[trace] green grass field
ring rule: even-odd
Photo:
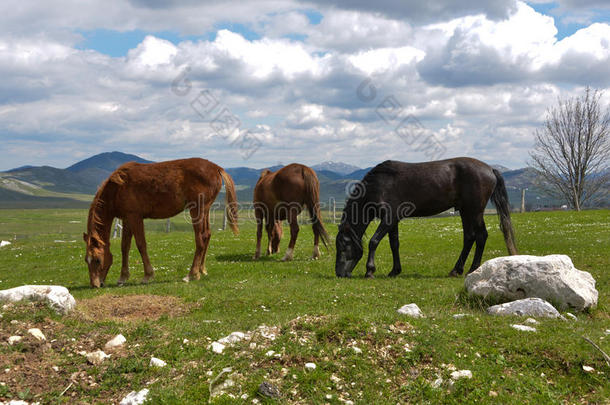
[[[17,399],[47,403],[116,403],[132,390],[150,389],[150,403],[200,404],[210,401],[210,393],[229,375],[234,384],[224,394],[211,399],[212,403],[347,403],[376,404],[427,403],[610,403],[610,371],[601,354],[581,338],[585,335],[609,353],[610,214],[609,210],[513,214],[519,253],[537,255],[560,253],[569,255],[578,269],[590,272],[597,281],[600,302],[595,310],[577,314],[578,321],[540,319],[535,333],[521,332],[509,327],[522,319],[487,316],[480,303],[463,295],[463,279],[447,278],[461,248],[461,225],[458,217],[406,220],[399,225],[403,273],[396,279],[386,278],[392,263],[387,237],[378,248],[376,279],[364,279],[364,259],[354,271],[354,279],[334,278],[334,245],[317,261],[312,261],[312,227],[302,226],[292,263],[279,262],[289,240],[285,234],[281,254],[252,261],[255,245],[255,225],[243,222],[238,238],[220,229],[221,219],[216,217],[207,258],[208,277],[186,284],[179,280],[187,274],[194,250],[193,233],[181,215],[172,219],[172,233],[164,233],[164,221],[147,222],[148,249],[156,274],[151,285],[138,284],[144,272],[134,243],[130,261],[132,278],[126,287],[115,287],[120,268],[120,241],[113,239],[114,264],[108,276],[106,289],[90,290],[82,239],[87,217],[84,210],[0,210],[0,239],[13,242],[0,250],[0,290],[26,284],[54,284],[68,287],[79,303],[77,312],[63,318],[39,305],[21,304],[0,309],[0,400]],[[217,354],[209,350],[210,343],[235,331],[252,331],[263,325],[279,327],[275,341],[258,334]],[[79,351],[94,351],[119,332],[127,338],[126,346],[97,367],[89,364]],[[483,260],[507,254],[495,215],[486,217],[489,236]],[[151,297],[140,297],[146,309],[120,306],[135,294],[176,297],[163,307]],[[278,386],[283,397],[271,401],[256,394],[261,381],[269,381]],[[415,302],[427,317],[413,320],[396,313],[396,308]],[[473,379],[458,380],[451,388],[447,381],[452,368],[472,370]],[[38,327],[47,335],[48,345],[34,342],[26,333],[29,327]],[[165,360],[169,366],[158,370],[148,366],[151,356]],[[23,343],[8,346],[7,337],[16,334],[25,336]],[[318,368],[308,372],[303,365],[313,361]],[[336,235],[336,225],[326,224],[331,236]],[[445,381],[436,389],[432,383],[440,377]],[[216,379],[225,366],[233,370]],[[472,314],[459,319],[452,318],[457,313]],[[584,372],[583,365],[595,368],[593,372]],[[279,357],[265,355],[272,349]]]

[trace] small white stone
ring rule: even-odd
[[[272,357],[275,353],[275,351],[271,350],[268,351],[264,354],[268,357]]]
[[[188,342],[190,341],[186,338],[184,338],[182,342],[184,344],[190,343]]]
[[[89,353],[86,354],[86,357],[89,362],[94,365],[98,365],[102,363],[105,359],[110,357],[110,355],[109,355],[104,352],[100,350],[97,350],[97,351]]]
[[[410,304],[408,304],[403,306],[397,310],[398,313],[409,316],[417,318],[420,318],[424,316],[419,307],[414,303]]]
[[[9,346],[10,345],[12,345],[16,343],[21,341],[22,340],[22,336],[10,336],[8,339]]]
[[[143,390],[137,392],[135,391],[130,392],[126,397],[122,399],[119,405],[140,405],[144,403],[148,395],[149,390],[147,389],[141,389]]]
[[[153,357],[152,356],[149,364],[151,367],[155,367],[160,368],[164,367],[168,364],[166,362],[160,359]]]
[[[573,314],[569,312],[566,312],[565,315],[568,319],[569,318],[573,320],[578,320],[578,318]]]
[[[232,333],[225,337],[218,340],[219,343],[227,345],[233,344],[238,342],[244,339],[246,335],[242,332],[232,332]]]
[[[472,377],[472,372],[469,370],[459,370],[451,373],[451,378],[454,380],[465,378],[471,379]]]
[[[40,329],[36,328],[32,328],[27,330],[27,332],[33,336],[35,338],[40,341],[46,341],[46,337],[45,336]]]
[[[458,319],[465,317],[471,316],[471,314],[461,313],[457,313],[459,314],[455,314],[454,313],[453,318]]]
[[[225,345],[221,343],[217,342],[212,342],[211,347],[212,351],[219,354],[223,353],[224,349],[225,349]]]
[[[11,242],[3,240],[1,241],[0,242],[0,247],[2,247],[7,246],[11,244]]]
[[[59,371],[59,367],[57,366],[52,366],[52,369],[57,372]]]
[[[315,370],[317,367],[315,363],[306,363],[305,365],[305,369],[310,370]]]
[[[126,342],[126,338],[121,334],[119,334],[105,344],[104,348],[107,350],[111,350],[122,346]]]
[[[405,351],[406,352],[412,352],[412,350],[409,344],[407,344],[409,343],[405,344],[403,348]]]
[[[512,324],[511,327],[518,330],[523,331],[531,332],[535,332],[537,331],[536,328],[524,325],[514,324]]]
[[[604,333],[607,335],[610,334],[610,329],[606,329]]]
[[[440,388],[443,382],[443,379],[439,377],[431,384],[433,388]]]
[[[589,366],[583,365],[582,367],[583,371],[587,372],[591,372],[595,371],[594,368]]]
[[[523,322],[526,323],[535,325],[539,323],[536,319],[532,318],[528,318]]]
[[[363,352],[362,351],[359,347],[353,346],[352,349],[355,353],[359,354]]]

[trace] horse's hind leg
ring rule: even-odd
[[[207,217],[208,217],[204,212],[202,216],[200,212],[196,207],[191,210],[191,216],[194,233],[194,237],[196,246],[192,265],[188,275],[183,278],[183,281],[187,282],[200,279],[200,275],[203,258],[205,238],[205,225]],[[208,242],[209,240],[209,228],[208,230]]]
[[[285,256],[280,260],[285,261],[291,261],[293,258],[293,253],[297,238],[299,230],[298,219],[298,212],[293,209],[289,214],[288,220],[290,227],[290,239],[287,251],[286,250]]]
[[[207,270],[205,264],[206,256],[211,236],[211,233],[209,221],[209,208],[207,208],[205,212],[203,227],[203,232],[201,236],[202,240],[202,252],[200,261],[199,272],[203,275],[207,275]]]
[[[449,276],[454,277],[462,274],[464,266],[473,244],[475,241],[474,220],[472,216],[465,214],[461,209],[460,211],[463,228],[463,248],[457,261],[453,269],[450,271]]]
[[[312,259],[317,260],[321,255],[320,256],[319,245],[319,239],[320,237],[318,233],[314,230],[314,247],[313,252]]]
[[[128,280],[130,276],[129,267],[129,253],[131,245],[132,235],[131,229],[126,221],[123,221],[122,238],[121,242],[122,264],[120,275],[117,285],[122,286]]]
[[[256,239],[257,237],[255,255],[254,253],[253,259],[257,259],[260,258],[261,252],[262,229],[263,227],[263,216],[259,209],[255,209],[255,217],[257,224],[257,226]]]
[[[475,237],[476,247],[474,256],[473,261],[471,267],[468,272],[469,273],[477,269],[480,265],[484,249],[488,235],[483,216],[482,212],[477,218],[475,229]]]
[[[393,257],[393,267],[391,271],[388,275],[390,277],[394,277],[401,273],[401,266],[399,252],[399,245],[398,224],[398,220],[392,227],[389,232],[389,240],[392,253]]]
[[[376,269],[375,268],[374,258],[377,247],[380,242],[385,235],[389,232],[393,225],[386,221],[382,220],[379,225],[377,229],[371,238],[369,244],[369,248],[368,257],[366,265],[366,272],[365,277],[369,278],[373,278],[373,275]]]
[[[143,220],[140,216],[129,220],[129,225],[136,241],[136,245],[141,255],[144,267],[144,278],[142,279],[142,283],[148,283],[152,279],[154,275],[154,271],[149,259],[147,252],[147,246],[145,238]]]

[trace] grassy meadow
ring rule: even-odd
[[[483,303],[463,294],[463,279],[446,277],[461,249],[462,230],[459,217],[404,220],[399,227],[403,273],[395,280],[385,277],[393,264],[387,238],[378,247],[376,279],[364,279],[364,259],[359,264],[352,279],[336,279],[334,273],[334,245],[323,251],[321,260],[311,261],[313,235],[310,226],[302,225],[293,262],[280,262],[289,240],[286,226],[280,254],[253,261],[256,225],[244,219],[237,237],[229,231],[220,231],[221,217],[216,215],[207,260],[208,277],[186,284],[181,281],[191,265],[194,246],[192,229],[181,215],[172,219],[172,232],[164,233],[165,221],[147,221],[148,252],[156,272],[152,284],[141,286],[142,262],[133,242],[130,260],[131,278],[125,287],[116,287],[120,268],[120,239],[112,240],[114,263],[108,275],[106,288],[90,290],[82,239],[87,214],[86,210],[0,210],[0,239],[13,243],[0,249],[0,290],[26,284],[65,285],[77,300],[77,310],[64,318],[38,304],[8,305],[0,310],[0,400],[19,399],[44,403],[118,403],[128,392],[148,388],[150,403],[195,404],[208,403],[396,404],[401,403],[610,403],[610,368],[599,353],[581,337],[586,336],[610,354],[610,210],[513,214],[519,253],[537,255],[560,253],[569,255],[577,268],[591,273],[597,282],[599,306],[573,320],[538,319],[537,332],[521,332],[510,327],[524,319],[487,316]],[[210,343],[235,331],[257,331],[262,324],[273,328],[274,340],[259,332],[217,354],[209,350]],[[119,332],[128,342],[100,365],[92,366],[80,352],[97,350]],[[495,215],[487,215],[489,237],[483,260],[507,254]],[[427,317],[415,320],[396,313],[398,307],[415,302]],[[256,394],[262,381],[272,382],[281,392],[280,399],[269,399]],[[46,343],[35,342],[25,331],[38,326],[48,338]],[[448,383],[453,370],[471,369],[473,377]],[[149,367],[151,355],[167,362],[167,368]],[[5,343],[10,335],[24,335],[23,341],[12,346]],[[326,228],[333,237],[337,226],[329,223]],[[317,364],[315,371],[304,368],[308,362]],[[225,393],[212,397],[223,385]],[[470,316],[454,318],[460,312]]]

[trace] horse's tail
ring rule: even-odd
[[[234,234],[238,236],[239,232],[237,221],[238,219],[238,207],[234,181],[232,178],[224,169],[220,168],[220,174],[224,183],[225,187],[226,199],[226,205],[225,210],[227,217],[228,222]]]
[[[504,236],[506,246],[510,255],[518,255],[515,241],[514,232],[510,216],[510,211],[508,195],[506,189],[504,180],[501,174],[497,169],[492,169],[497,181],[496,185],[491,197],[492,201],[496,208],[499,219],[500,228]]]
[[[314,235],[318,235],[321,239],[325,247],[328,247],[329,236],[323,225],[319,202],[319,181],[314,171],[309,168],[303,168],[303,176],[306,190],[305,203],[308,209],[311,218]]]

